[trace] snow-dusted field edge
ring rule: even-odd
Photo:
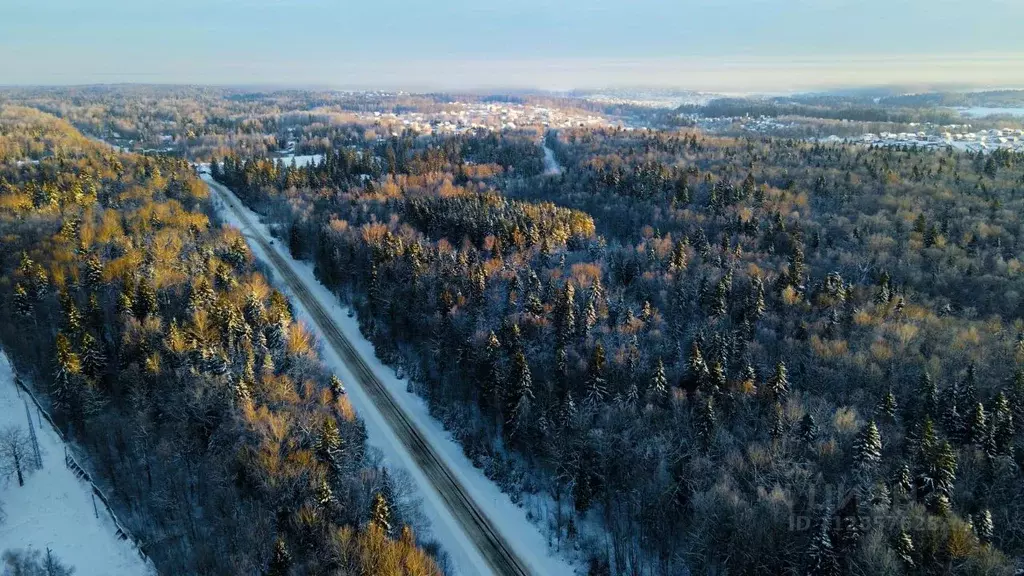
[[[24,486],[19,486],[15,477],[0,481],[0,503],[6,514],[6,519],[0,525],[0,551],[31,548],[45,553],[48,547],[63,564],[74,567],[76,576],[132,576],[157,574],[150,562],[143,560],[130,540],[119,540],[116,534],[118,528],[99,500],[94,501],[91,484],[78,478],[64,463],[64,442],[45,418],[41,418],[37,407],[15,383],[12,366],[4,353],[0,351],[0,430],[15,425],[28,433],[29,418],[37,436],[41,455],[42,468],[26,475]]]
[[[573,574],[578,569],[549,549],[548,540],[528,518],[526,510],[518,506],[466,458],[458,444],[436,419],[431,416],[424,400],[407,391],[405,382],[398,378],[394,370],[382,364],[376,356],[372,344],[360,334],[357,320],[315,276],[311,263],[294,259],[280,242],[274,242],[273,247],[281,258],[285,259],[376,375],[435,450],[456,475],[458,480],[515,549],[516,554],[525,560],[535,574],[559,576]],[[460,525],[449,513],[443,502],[367,395],[358,385],[356,378],[329,347],[323,347],[322,358],[347,383],[351,402],[366,424],[369,444],[382,452],[389,467],[403,469],[411,475],[423,500],[423,510],[430,523],[431,534],[449,555],[459,573],[465,576],[491,573]],[[210,186],[218,216],[225,222],[240,229],[247,235],[255,233],[268,240],[273,238],[259,215],[237,202],[257,230],[247,230],[225,205],[219,195],[222,187],[203,172],[202,177]],[[276,276],[273,283],[289,295],[299,317],[314,331],[316,327],[308,312]],[[258,244],[251,242],[250,247],[257,259],[273,270],[273,266]]]

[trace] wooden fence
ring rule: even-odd
[[[68,440],[47,411],[29,388],[16,374],[14,380],[16,385],[22,390],[26,392],[37,408],[39,415],[46,420],[54,431],[65,445],[65,465],[81,480],[89,484],[94,496],[101,500],[116,529],[116,535],[119,540],[131,542],[134,547],[144,561],[152,567],[152,563],[143,548],[143,543],[122,525],[104,493],[92,480],[91,476],[77,461],[67,449]]]

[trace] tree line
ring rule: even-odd
[[[1020,246],[1023,175],[1020,154],[980,155],[820,144],[773,138],[715,138],[696,132],[575,129],[547,135],[566,173],[556,177],[504,178],[497,172],[461,178],[457,158],[447,157],[428,173],[405,169],[416,156],[446,147],[444,139],[416,139],[396,153],[396,170],[316,184],[305,167],[307,186],[292,186],[279,174],[253,180],[246,162],[227,158],[214,172],[251,207],[268,216],[296,256],[313,260],[320,279],[354,305],[379,357],[405,370],[470,458],[514,498],[542,493],[554,503],[542,521],[558,547],[580,543],[590,552],[592,574],[670,574],[680,570],[831,574],[855,572],[896,574],[1009,573],[1024,544],[1017,491],[1021,481],[1024,392]],[[583,517],[602,525],[609,538],[580,542]],[[354,151],[383,163],[373,146]]]
[[[440,574],[440,568],[407,525],[416,512],[365,444],[365,429],[346,398],[343,384],[320,364],[314,338],[295,317],[288,299],[265,281],[239,232],[216,224],[206,189],[186,162],[174,158],[122,154],[87,140],[65,122],[36,111],[11,106],[0,111],[0,227],[5,249],[0,256],[0,340],[22,375],[50,400],[58,422],[84,451],[94,473],[113,496],[113,504],[161,572],[200,574]],[[27,153],[39,163],[18,163]]]

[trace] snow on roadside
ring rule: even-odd
[[[90,484],[77,478],[64,462],[64,446],[59,436],[39,413],[24,391],[17,389],[9,359],[0,351],[0,430],[16,425],[28,434],[28,418],[25,408],[26,400],[30,408],[32,425],[37,435],[43,467],[25,476],[25,486],[19,486],[16,477],[0,480],[0,506],[6,514],[6,520],[0,523],[0,551],[31,548],[45,553],[48,547],[63,564],[75,567],[75,576],[127,576],[156,574],[152,566],[142,559],[130,541],[121,541],[115,535],[116,527],[99,500],[93,502]]]
[[[460,446],[435,418],[431,416],[423,399],[407,391],[405,381],[399,379],[393,369],[382,364],[375,354],[373,345],[360,334],[357,318],[315,277],[312,263],[295,260],[280,242],[275,241],[272,248],[288,262],[345,336],[362,356],[371,369],[453,472],[458,480],[515,550],[518,556],[528,563],[535,574],[559,576],[573,574],[576,569],[549,549],[547,540],[528,519],[526,510],[518,506],[465,457]],[[434,536],[453,560],[460,574],[467,576],[490,573],[487,565],[430,484],[351,373],[329,347],[323,347],[323,360],[346,382],[351,402],[366,424],[369,444],[381,450],[390,466],[397,466],[410,472],[424,498],[424,512],[430,521]],[[222,220],[249,233],[215,193],[214,206]],[[258,233],[268,239],[273,238],[257,213],[241,206]],[[315,325],[299,300],[293,297],[292,303],[309,328],[315,331]],[[249,243],[256,258],[270,266],[269,260],[257,244]],[[208,183],[213,182],[205,172],[201,177]],[[275,286],[286,288],[276,277]]]

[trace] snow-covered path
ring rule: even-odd
[[[64,564],[75,568],[75,576],[134,576],[155,574],[154,570],[140,556],[129,541],[119,540],[115,535],[117,528],[99,500],[94,501],[90,484],[77,478],[65,465],[63,444],[59,436],[39,414],[32,402],[15,384],[12,369],[6,356],[0,351],[0,431],[14,425],[28,433],[27,403],[41,452],[42,468],[27,475],[24,486],[19,486],[16,478],[0,479],[0,507],[6,512],[6,520],[0,523],[0,551],[31,548],[45,553],[47,547]]]
[[[375,358],[372,345],[361,336],[356,318],[350,317],[331,292],[317,281],[311,264],[294,260],[280,243],[272,243],[270,234],[257,215],[243,206],[232,193],[204,174],[203,178],[211,188],[216,209],[225,221],[243,230],[256,257],[274,270],[276,286],[290,295],[299,315],[325,344],[323,352],[324,361],[348,383],[350,399],[367,426],[369,444],[381,450],[390,466],[407,470],[417,485],[433,535],[451,557],[459,573],[468,576],[480,574],[533,574],[568,575],[574,572],[573,567],[550,553],[546,540],[530,522],[525,511],[517,506],[465,458],[460,447],[430,414],[423,400],[406,391],[406,384]],[[338,336],[347,341],[351,350],[340,350],[333,345]],[[365,386],[369,377],[383,386],[378,392]],[[506,559],[496,558],[495,547],[505,548],[499,555],[509,555]],[[357,362],[343,358],[350,352],[358,354]],[[408,425],[416,437],[410,446]],[[397,423],[392,409],[402,412]]]
[[[544,157],[543,161],[544,163],[544,175],[560,175],[563,171],[563,167],[558,163],[556,158],[555,158],[553,150],[545,144],[543,145]]]

